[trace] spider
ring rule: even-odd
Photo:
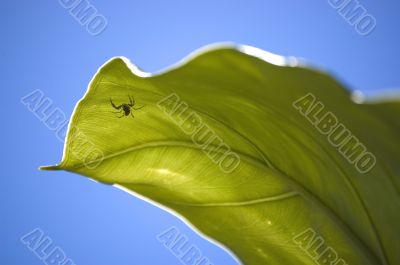
[[[143,106],[136,108],[134,107],[135,103],[135,100],[129,95],[128,95],[130,102],[131,103],[124,103],[117,106],[113,103],[112,99],[110,97],[110,102],[113,108],[114,108],[119,111],[114,112],[112,113],[122,114],[122,116],[118,116],[116,117],[121,118],[125,116],[127,116],[130,114],[134,119],[134,116],[131,109],[136,110],[138,110],[144,107],[145,106]]]

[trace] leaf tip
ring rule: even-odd
[[[47,170],[45,171],[49,170],[47,171],[54,170],[59,170],[63,169],[59,166],[61,165],[50,165],[48,166],[41,166],[37,169],[42,170]]]

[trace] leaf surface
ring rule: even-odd
[[[103,183],[115,185],[139,194],[172,210],[187,220],[204,234],[226,246],[245,264],[315,264],[313,258],[321,264],[329,248],[346,264],[400,264],[400,179],[399,102],[356,104],[350,98],[350,92],[328,74],[303,67],[280,66],[246,53],[241,49],[230,47],[220,47],[197,54],[183,64],[160,74],[149,76],[142,76],[121,58],[112,59],[99,70],[92,81],[84,98],[78,103],[71,120],[61,164],[43,169],[62,169],[83,175]],[[292,103],[310,93],[345,126],[376,158],[376,165],[368,173],[361,173],[328,140]],[[237,168],[227,170],[229,162],[215,163],[227,150],[215,148],[222,142],[240,159]],[[110,98],[116,106],[129,103],[129,95],[134,98],[136,110],[130,109],[135,118],[111,107]],[[191,133],[196,126],[199,117],[204,128],[210,129],[214,138]],[[301,236],[304,231],[316,232],[311,239]],[[311,244],[319,236],[324,244],[318,247],[318,240]]]

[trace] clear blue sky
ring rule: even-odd
[[[91,36],[60,4],[58,0],[15,0],[2,2],[0,10],[2,101],[0,106],[2,119],[1,136],[1,166],[0,207],[1,217],[0,264],[44,264],[19,241],[21,236],[39,226],[77,265],[128,265],[182,264],[157,241],[156,235],[174,225],[190,239],[214,265],[227,265],[236,264],[235,260],[226,252],[197,235],[180,220],[166,212],[114,188],[93,182],[81,176],[63,172],[42,172],[37,170],[38,165],[57,163],[61,158],[63,145],[50,130],[20,103],[20,98],[38,88],[69,116],[77,100],[82,97],[90,80],[98,68],[110,57],[124,55],[145,71],[155,71],[173,64],[201,46],[219,41],[230,41],[255,46],[277,54],[298,56],[330,70],[353,89],[368,91],[400,87],[400,2],[396,0],[360,0],[361,4],[376,18],[376,28],[369,36],[360,36],[353,26],[349,25],[327,1],[296,0],[222,1],[181,1],[91,0],[90,2],[108,21],[108,27],[99,36]]]

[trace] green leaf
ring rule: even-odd
[[[245,46],[235,47],[226,46],[209,49],[193,56],[182,64],[160,74],[147,76],[122,58],[114,58],[101,67],[92,81],[84,98],[77,104],[68,131],[63,158],[60,164],[42,169],[62,169],[83,175],[103,183],[111,184],[140,195],[166,207],[185,219],[205,235],[227,247],[245,264],[353,264],[400,264],[400,179],[399,102],[374,102],[359,104],[353,102],[349,91],[329,75],[323,72],[295,65],[295,60],[290,60]],[[376,163],[362,172],[362,162],[351,163],[352,155],[343,155],[339,148],[330,143],[324,122],[314,125],[309,119],[319,122],[328,111],[362,145],[369,153]],[[134,97],[136,110],[129,108],[134,116],[116,113],[110,101],[116,106],[129,102],[129,96]],[[315,111],[322,103],[324,107],[319,114]]]

